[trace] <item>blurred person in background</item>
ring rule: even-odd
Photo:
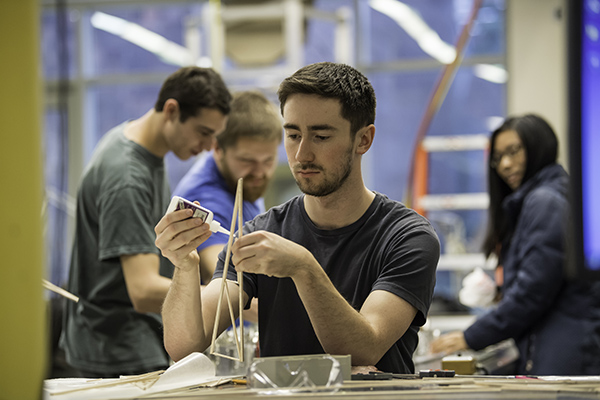
[[[432,353],[451,353],[466,349],[479,350],[509,338],[513,338],[520,352],[515,373],[533,375],[583,375],[600,373],[599,296],[589,284],[568,281],[565,276],[567,222],[570,214],[568,195],[569,178],[563,167],[557,164],[558,142],[554,131],[546,121],[537,115],[528,114],[507,119],[491,136],[488,172],[490,206],[488,228],[484,246],[485,256],[496,255],[503,272],[500,300],[497,305],[480,317],[467,330],[447,333],[431,343]]]
[[[265,210],[263,195],[276,169],[278,160],[278,148],[281,143],[283,135],[282,120],[275,105],[259,92],[253,91],[234,93],[226,129],[217,136],[214,149],[209,155],[192,166],[175,188],[173,194],[192,201],[197,201],[204,207],[212,211],[215,219],[226,229],[230,228],[234,206],[235,193],[238,179],[243,177],[243,222],[247,222]],[[228,235],[214,234],[198,247],[200,258],[201,276],[205,285],[209,282],[215,269],[219,254],[228,240]]]
[[[171,151],[182,161],[212,148],[214,137],[225,129],[230,106],[231,96],[221,77],[212,68],[184,67],[170,75],[162,85],[155,106],[140,118],[122,123],[105,134],[97,146],[83,174],[77,196],[76,227],[69,276],[68,290],[79,297],[79,303],[67,302],[61,344],[65,351],[67,362],[84,377],[118,377],[122,375],[134,375],[167,368],[170,360],[163,346],[161,308],[171,282],[173,266],[159,251],[155,244],[154,227],[166,211],[170,198],[170,191],[165,171],[164,156]]]

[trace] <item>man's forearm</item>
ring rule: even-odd
[[[382,342],[378,331],[368,319],[350,305],[339,293],[322,269],[318,268],[306,273],[300,278],[294,279],[300,297],[306,309],[318,339],[326,352],[332,354],[352,354],[352,365],[375,365],[390,347]]]
[[[163,305],[162,315],[164,328],[164,337],[165,347],[170,356],[176,361],[195,351],[203,352],[202,344],[205,335],[202,318],[202,305],[201,301],[199,269],[183,270],[176,268],[174,272],[172,283]]]
[[[148,288],[146,297],[143,301],[142,310],[135,309],[139,312],[146,312],[161,313],[162,307],[167,293],[170,288],[171,283],[171,279],[158,275],[153,278],[152,283]]]

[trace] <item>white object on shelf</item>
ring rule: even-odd
[[[487,134],[474,134],[472,135],[435,136],[427,136],[423,139],[422,146],[428,152],[466,151],[477,150],[486,150],[489,145],[489,139]]]
[[[471,271],[477,268],[481,268],[485,270],[491,270],[495,269],[497,263],[495,257],[491,257],[486,260],[484,253],[469,253],[467,254],[441,254],[437,267],[438,271],[447,270],[454,270]]]
[[[464,210],[483,209],[488,209],[489,205],[489,197],[487,193],[483,192],[481,193],[446,194],[430,195],[424,195],[418,199],[419,205],[423,209],[428,211],[439,210],[456,210],[460,209]]]

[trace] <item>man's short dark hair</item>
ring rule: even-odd
[[[169,99],[174,99],[178,102],[180,111],[180,121],[184,123],[187,118],[197,116],[201,108],[211,108],[220,110],[225,115],[229,114],[230,110],[231,95],[221,77],[217,72],[210,68],[190,67],[183,67],[178,70],[167,78],[162,86],[157,100],[154,107],[157,112],[162,112],[165,102]]]
[[[328,98],[338,99],[341,104],[341,116],[351,122],[351,132],[353,136],[361,128],[374,123],[375,118],[376,98],[374,90],[367,78],[360,72],[353,67],[343,64],[328,62],[320,62],[303,67],[282,82],[278,91],[279,100],[282,114],[287,99],[293,94],[313,94]]]
[[[225,130],[216,137],[219,147],[225,150],[231,146],[235,146],[240,138],[249,138],[260,141],[276,141],[281,142],[283,133],[281,118],[275,105],[270,101],[261,93],[257,91],[245,91],[234,94],[227,124]]]

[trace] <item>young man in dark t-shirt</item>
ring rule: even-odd
[[[261,356],[322,353],[351,355],[353,366],[374,365],[385,372],[413,373],[412,354],[416,348],[418,327],[424,324],[433,293],[436,266],[439,258],[439,242],[431,226],[425,219],[403,205],[365,187],[361,170],[361,160],[372,144],[375,132],[375,96],[372,86],[360,72],[346,65],[324,62],[304,67],[282,82],[278,91],[284,123],[284,143],[291,171],[303,194],[245,224],[243,237],[234,241],[227,285],[234,305],[238,294],[235,270],[244,272],[244,299],[259,298],[259,331]],[[221,279],[215,279],[199,294],[197,245],[203,241],[207,227],[188,217],[185,211],[167,214],[156,227],[157,245],[176,267],[172,285],[163,308],[166,349],[175,361],[194,351],[202,351],[210,344]],[[223,307],[218,323],[221,331],[230,325],[227,307]],[[215,275],[222,274],[225,254],[221,252]]]

